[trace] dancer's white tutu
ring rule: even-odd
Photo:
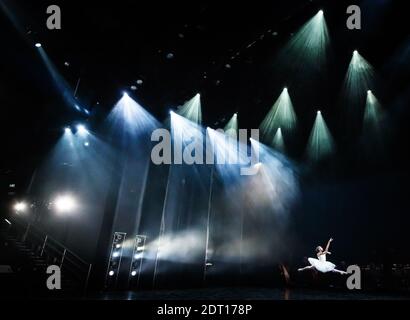
[[[319,259],[312,258],[308,258],[309,263],[317,270],[320,272],[324,273],[329,272],[334,270],[336,266],[332,263],[328,261],[326,261],[326,255],[324,254],[319,256]]]

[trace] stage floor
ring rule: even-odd
[[[96,294],[91,294],[85,299],[110,300],[410,300],[410,294],[368,292],[348,291],[341,291],[302,289],[286,289],[252,288],[211,288],[201,289],[169,290],[143,291],[136,292],[134,291],[120,292],[107,292]]]

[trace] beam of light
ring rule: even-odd
[[[316,117],[309,139],[307,147],[307,154],[308,160],[312,162],[316,162],[329,156],[334,152],[334,142],[331,134],[324,120],[320,111],[317,111]]]
[[[177,113],[183,117],[195,123],[200,124],[202,123],[202,114],[201,107],[200,94],[198,93],[191,99],[178,108]]]
[[[260,154],[260,163],[258,165],[259,170],[257,175],[251,177],[250,182],[253,186],[249,188],[250,198],[255,207],[262,206],[267,206],[272,209],[277,214],[283,214],[288,211],[291,205],[298,195],[299,190],[295,167],[287,158],[270,147],[253,139],[251,140],[252,148],[257,148]]]
[[[229,136],[236,139],[238,134],[238,124],[237,113],[235,113],[231,118],[224,128],[225,133]]]
[[[207,132],[209,138],[209,142],[212,147],[212,154],[215,158],[215,162],[219,171],[226,171],[227,174],[234,173],[231,171],[236,171],[238,166],[243,165],[248,165],[250,160],[248,156],[247,149],[248,147],[235,136],[227,135],[225,131],[220,129],[216,130],[208,127]]]
[[[373,68],[360,54],[357,50],[354,50],[352,56],[345,78],[343,88],[343,96],[347,99],[349,103],[360,103],[365,94],[368,89],[374,87],[375,77],[375,73]]]
[[[380,125],[382,117],[382,110],[381,105],[378,100],[372,92],[371,90],[368,90],[367,93],[366,103],[364,115],[364,130],[369,131],[367,130],[378,131],[380,130]]]
[[[54,201],[54,207],[57,213],[62,214],[71,213],[78,208],[78,204],[76,199],[71,195],[67,194],[63,194],[56,197]]]
[[[283,137],[281,128],[278,128],[275,135],[273,139],[272,145],[274,148],[275,149],[280,152],[285,152],[285,146]]]
[[[203,146],[204,136],[203,129],[196,123],[172,111],[171,112],[171,131],[174,144],[174,159],[173,163],[178,164],[186,163],[188,158],[193,162],[188,161],[188,164],[202,164],[204,159],[203,152]]]
[[[277,64],[285,67],[293,71],[292,73],[303,69],[305,73],[313,69],[322,69],[326,63],[326,58],[330,41],[326,21],[322,10],[321,10],[301,27],[297,33],[291,37],[288,43],[280,53],[278,59]]]
[[[138,135],[149,133],[150,134],[153,129],[159,125],[156,119],[138,103],[134,100],[125,92],[124,92],[122,97],[116,104],[113,109],[108,116],[107,121],[112,130],[116,131],[119,130],[122,132],[127,133],[133,136]]]
[[[79,103],[76,98],[72,89],[70,86],[60,73],[47,54],[39,42],[35,45],[37,48],[39,53],[42,60],[53,80],[55,85],[66,102],[70,106],[74,108],[79,111],[84,110],[79,105]]]
[[[294,111],[292,102],[287,88],[284,88],[282,92],[262,122],[260,128],[262,135],[262,140],[271,141],[279,127],[286,132],[291,132],[295,129],[297,120],[296,115]]]
[[[4,13],[9,19],[13,25],[22,36],[24,36],[27,32],[23,26],[18,20],[13,12],[15,8],[11,8],[11,1],[7,1],[7,5],[5,0],[0,0],[0,6],[2,9]]]
[[[196,261],[202,257],[204,248],[204,240],[205,236],[203,232],[195,229],[188,230],[169,233],[161,236],[161,239],[158,238],[146,244],[146,258],[152,259],[156,256],[151,254],[157,250],[157,247],[160,254],[160,261],[171,261],[181,263],[191,263]],[[160,274],[162,269],[163,268],[158,268]],[[158,247],[158,243],[161,243],[160,247]]]

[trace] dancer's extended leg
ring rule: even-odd
[[[332,271],[340,274],[343,275],[347,274],[347,272],[336,269],[333,269]]]
[[[299,272],[304,271],[310,269],[314,268],[313,267],[311,264],[310,266],[308,266],[301,268],[298,269]]]

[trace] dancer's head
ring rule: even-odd
[[[316,252],[318,253],[323,252],[323,248],[321,246],[317,246],[316,248]]]

